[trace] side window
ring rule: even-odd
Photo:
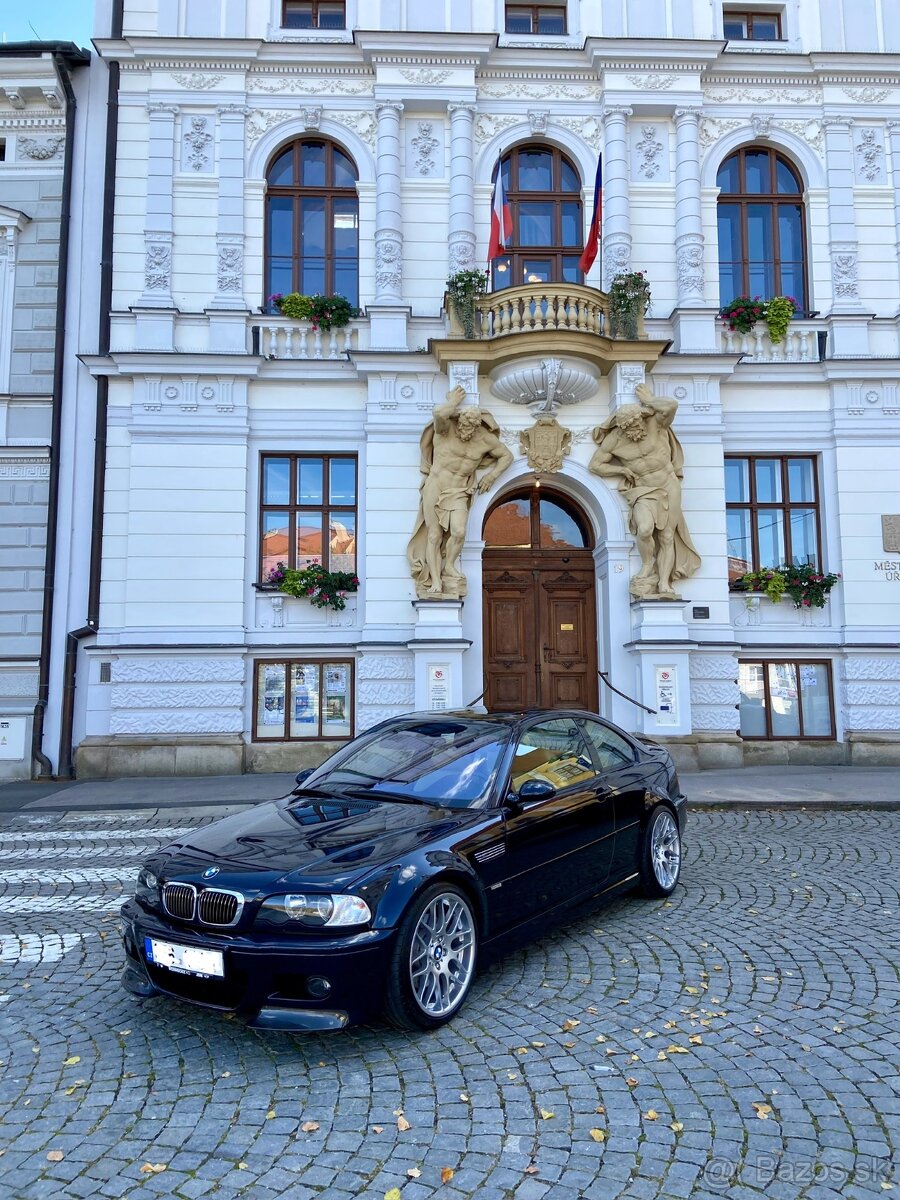
[[[547,721],[532,727],[523,734],[517,747],[511,770],[511,783],[517,791],[528,779],[547,780],[558,790],[587,780],[596,775],[587,745],[574,720],[570,718]]]
[[[612,770],[622,766],[631,764],[634,760],[634,751],[627,741],[609,728],[593,721],[585,721],[582,726],[595,752],[597,758],[604,770]]]

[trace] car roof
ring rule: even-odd
[[[516,725],[523,721],[536,718],[559,719],[567,717],[587,718],[597,720],[604,720],[597,714],[575,709],[549,709],[535,707],[512,712],[489,712],[471,708],[452,710],[432,710],[418,711],[400,715],[392,719],[396,721],[413,720],[417,721],[430,720],[445,720],[449,718],[475,720],[506,726]]]

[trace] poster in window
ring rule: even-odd
[[[257,737],[281,737],[284,731],[285,705],[285,668],[283,664],[266,664],[260,669],[259,678],[257,704]]]
[[[292,664],[291,690],[291,737],[310,738],[319,736],[319,700],[320,668],[318,664],[308,663]]]
[[[324,667],[325,693],[323,720],[323,734],[330,736],[350,736],[350,670],[348,664],[330,663]]]

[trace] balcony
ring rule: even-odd
[[[741,355],[746,363],[811,363],[823,361],[826,357],[827,325],[825,321],[809,319],[793,319],[782,343],[773,344],[766,326],[763,322],[757,322],[749,333],[730,330],[724,322],[720,321],[720,348],[723,353]]]
[[[580,332],[609,337],[609,303],[606,294],[585,286],[561,284],[540,284],[504,289],[482,297],[476,303],[476,335],[482,339],[492,339],[525,332]],[[451,309],[451,336],[464,333]]]
[[[341,328],[328,331],[313,328],[311,321],[286,318],[280,315],[267,315],[252,318],[250,324],[252,346],[250,351],[271,360],[298,361],[346,361],[349,352],[366,348],[368,321],[358,319]]]

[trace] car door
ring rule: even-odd
[[[600,800],[597,789],[598,774],[588,745],[574,718],[566,717],[536,722],[520,732],[509,774],[509,788],[515,792],[529,779],[545,780],[554,786],[553,794],[506,809],[506,849],[501,886],[492,888],[495,927],[507,927],[601,887],[608,873],[612,842],[612,815]]]
[[[615,729],[601,721],[583,717],[580,724],[590,746],[602,783],[606,790],[606,801],[610,827],[616,833],[610,844],[609,882],[614,883],[633,874],[638,869],[637,862],[641,820],[644,809],[645,797],[646,772],[630,742]]]

